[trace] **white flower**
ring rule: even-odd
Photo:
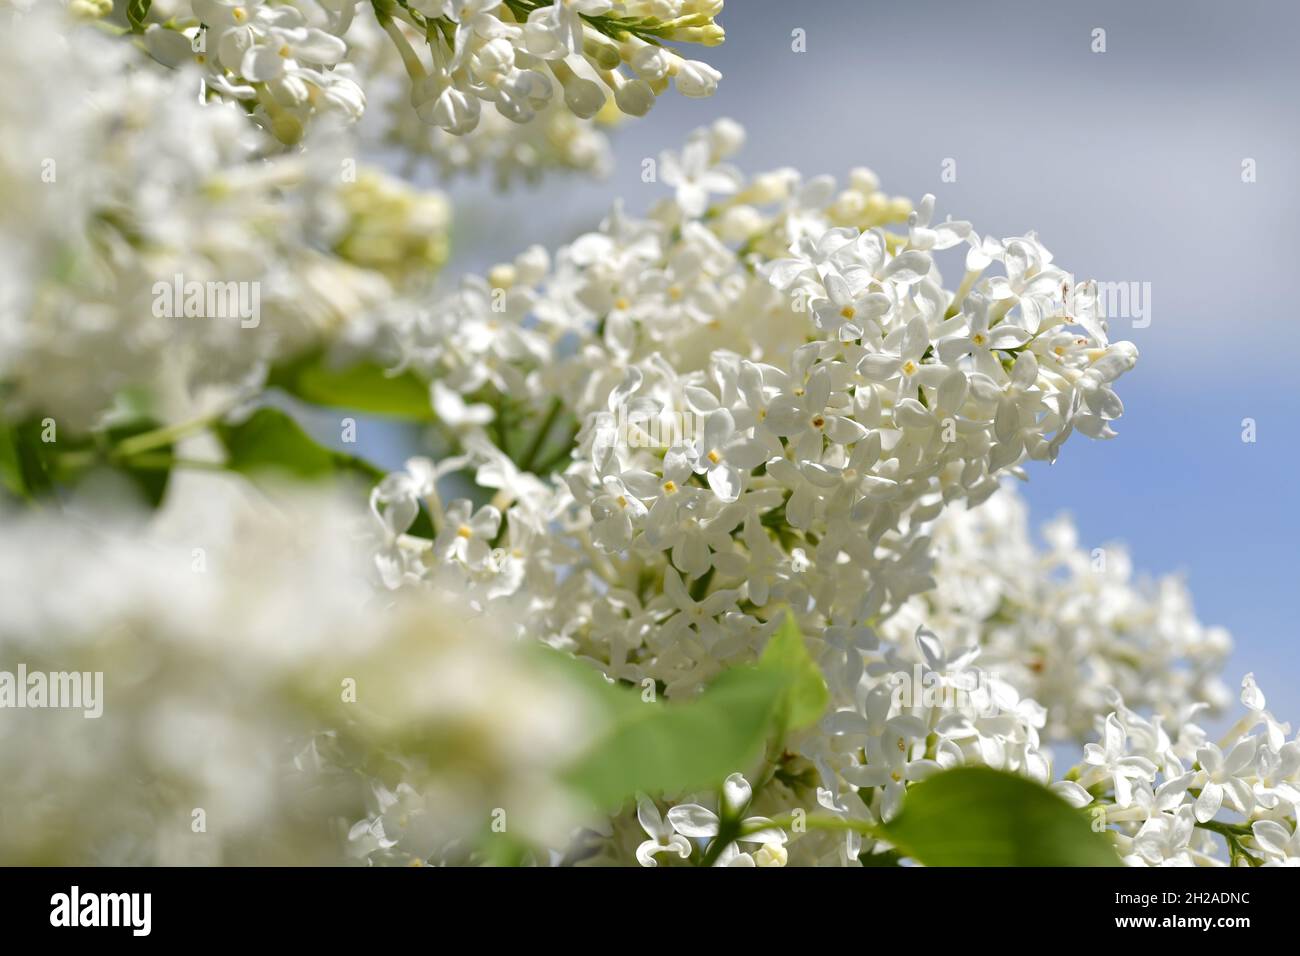
[[[1200,822],[1212,821],[1226,801],[1231,808],[1243,813],[1249,813],[1254,801],[1252,790],[1240,776],[1252,767],[1258,746],[1258,738],[1248,737],[1237,742],[1225,757],[1222,751],[1212,744],[1199,748],[1195,756],[1202,769],[1196,782],[1201,791],[1196,801],[1196,819]]]
[[[749,817],[738,820],[742,834],[720,852],[715,865],[726,866],[785,865],[784,845],[788,839],[784,831],[773,826],[766,826],[773,822],[766,817]],[[674,806],[668,810],[667,820],[676,832],[691,839],[710,840],[720,834],[721,820],[716,812],[698,803],[687,803]],[[732,773],[723,783],[723,806],[729,817],[740,818],[752,799],[752,788],[740,773]],[[755,856],[740,850],[738,843],[755,843],[761,845],[762,863]]]
[[[708,207],[710,194],[728,195],[737,191],[740,176],[733,168],[714,164],[709,142],[702,138],[695,138],[686,144],[680,154],[669,150],[661,153],[659,161],[659,176],[664,183],[675,188],[677,201],[686,217],[702,216]]]
[[[1271,863],[1292,866],[1300,865],[1300,829],[1288,830],[1286,826],[1274,820],[1261,820],[1253,823],[1251,829],[1257,845],[1265,852]]]
[[[1144,822],[1133,840],[1134,849],[1145,863],[1151,865],[1191,865],[1187,853],[1188,843],[1193,833],[1195,820],[1189,807],[1183,806],[1175,813],[1158,813]]]
[[[742,431],[737,431],[734,418],[727,409],[720,408],[708,414],[698,450],[698,471],[706,475],[709,485],[722,501],[736,501],[743,489],[743,478],[751,470],[768,459],[770,449],[762,442]]]
[[[650,838],[636,848],[636,860],[644,867],[658,867],[658,861],[654,858],[661,853],[675,853],[682,859],[687,859],[691,853],[691,844],[685,837],[675,832],[672,825],[664,821],[654,801],[642,794],[637,796],[637,817],[643,829]]]
[[[1125,747],[1127,735],[1113,712],[1105,719],[1102,746],[1091,742],[1085,746],[1084,761],[1099,775],[1108,776],[1114,787],[1116,803],[1122,808],[1132,804],[1132,789],[1134,781],[1150,782],[1155,778],[1156,766],[1144,757],[1130,755]]]
[[[456,560],[471,570],[480,570],[485,567],[491,555],[491,548],[500,528],[502,517],[499,510],[489,505],[474,511],[472,503],[466,499],[458,499],[448,506],[444,520],[444,527],[434,543],[435,550],[443,560]]]
[[[898,716],[887,721],[882,736],[868,738],[866,746],[866,764],[842,769],[841,774],[847,782],[860,787],[883,788],[880,809],[881,819],[887,822],[893,819],[901,809],[907,783],[925,779],[942,769],[937,761],[923,757],[913,758],[916,743],[924,744],[927,729],[924,723],[914,716]]]

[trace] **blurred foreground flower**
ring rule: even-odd
[[[301,493],[278,495],[275,505],[234,478],[185,476],[151,530],[35,514],[0,516],[0,591],[23,599],[0,604],[0,659],[8,671],[103,673],[102,716],[86,717],[81,710],[25,707],[0,711],[0,859],[13,863],[288,864],[339,862],[403,842],[399,862],[455,852],[458,844],[486,834],[499,818],[504,838],[558,844],[576,820],[576,805],[550,777],[599,727],[580,695],[526,654],[501,625],[436,592],[375,601],[356,547],[357,516],[336,502]]]
[[[232,106],[196,102],[197,75],[167,71],[87,27],[69,28],[50,8],[42,8],[0,30],[0,83],[26,93],[0,101],[0,106],[0,322],[0,378],[6,383],[6,418],[38,410],[79,431],[93,425],[124,389],[146,397],[164,421],[191,415],[205,392],[228,393],[261,385],[267,364],[320,347],[349,323],[408,287],[424,288],[446,258],[450,212],[444,198],[358,166],[346,135],[322,127],[313,155],[267,154],[268,141]]]

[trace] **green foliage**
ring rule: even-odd
[[[364,413],[422,422],[434,420],[428,387],[409,371],[394,376],[376,364],[365,362],[358,362],[339,368],[330,364],[322,353],[313,353],[273,369],[268,383],[302,400],[323,406],[346,408]]]
[[[726,775],[751,764],[762,751],[787,682],[780,675],[754,668],[740,668],[727,672],[697,698],[686,703],[641,703],[635,691],[613,688],[608,689],[636,702],[634,710],[617,705],[608,709],[620,715],[605,736],[569,770],[568,781],[600,807],[615,808],[636,791],[673,792],[716,786]]]
[[[809,656],[791,615],[774,636],[758,665],[733,668],[720,675],[698,698],[685,702],[646,702],[636,690],[609,684],[584,665],[574,661],[564,662],[605,716],[608,731],[570,770],[568,782],[600,806],[614,808],[635,792],[678,792],[717,786],[729,773],[748,768],[760,756],[769,737],[816,722],[829,699],[823,679]]]
[[[214,429],[228,452],[227,466],[230,470],[251,476],[278,471],[296,479],[312,480],[339,476],[354,475],[372,483],[384,477],[381,470],[357,457],[325,448],[310,438],[289,415],[276,409],[261,408],[239,424],[220,423]]]
[[[172,468],[171,458],[173,447],[170,443],[161,446],[147,459],[128,459],[114,463],[115,467],[127,477],[151,508],[158,508],[165,495]],[[135,419],[135,420],[108,428],[103,434],[111,448],[128,438],[158,429],[160,423],[151,419]]]
[[[25,421],[0,425],[0,484],[13,495],[28,500],[42,496],[54,488],[60,468],[57,454],[61,449],[56,443],[43,441],[41,424],[38,419],[29,419]]]
[[[786,676],[788,683],[782,697],[780,712],[785,730],[800,730],[815,724],[824,712],[829,702],[829,692],[822,674],[809,654],[793,613],[786,611],[781,625],[769,641],[760,659],[758,668]]]
[[[1093,831],[1086,816],[1043,786],[1025,778],[980,766],[946,771],[909,787],[900,815],[881,828],[882,834],[906,856],[929,866],[1116,866],[1120,863],[1106,836]]]
[[[21,498],[30,498],[30,489],[28,479],[25,473],[24,462],[16,426],[0,422],[0,487],[11,495]]]
[[[14,423],[0,423],[0,489],[15,498],[30,501],[52,494],[59,488],[73,488],[93,472],[110,470],[126,478],[150,507],[157,507],[164,497],[172,465],[170,443],[160,443],[147,455],[123,457],[116,454],[116,446],[125,439],[155,430],[160,423],[146,416],[136,416],[91,433],[72,435],[36,417]]]
[[[145,28],[145,21],[151,9],[152,0],[128,0],[126,12],[128,22],[133,33],[143,33]]]

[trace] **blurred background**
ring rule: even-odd
[[[867,3],[860,0],[731,0],[722,17],[728,41],[704,56],[725,75],[717,96],[706,101],[664,96],[650,116],[613,130],[615,168],[606,182],[553,177],[539,187],[497,192],[488,178],[449,184],[456,222],[448,278],[493,264],[538,241],[551,249],[595,225],[617,196],[636,213],[665,192],[640,180],[640,160],[679,146],[689,131],[722,115],[741,121],[750,137],[737,162],[747,173],[792,165],[808,176],[870,166],[891,195],[936,194],[939,211],[1001,238],[1036,229],[1059,263],[1081,279],[1145,284],[1144,320],[1111,319],[1111,336],[1136,342],[1142,360],[1118,388],[1127,408],[1113,442],[1070,441],[1057,465],[1032,467],[1026,491],[1035,527],[1064,510],[1074,515],[1087,548],[1127,541],[1139,570],[1185,575],[1204,623],[1229,627],[1237,642],[1225,679],[1254,670],[1278,715],[1300,714],[1297,560],[1300,508],[1291,485],[1300,457],[1299,319],[1293,314],[1292,276],[1300,257],[1296,177],[1299,6],[1260,2],[970,2]],[[396,466],[412,449],[391,431],[364,453]],[[804,31],[807,52],[793,52],[795,29]],[[1243,441],[1244,419],[1254,420],[1255,442]],[[945,160],[955,160],[955,182],[942,178]],[[1256,182],[1242,182],[1246,160],[1252,160]]]

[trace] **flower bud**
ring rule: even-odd
[[[701,98],[713,95],[721,78],[721,72],[701,61],[679,59],[676,65],[676,88],[684,97]]]
[[[592,81],[573,76],[564,81],[564,95],[565,101],[571,111],[580,118],[587,119],[599,112],[606,102],[606,96],[600,85]]]
[[[623,113],[632,116],[643,116],[648,112],[655,102],[655,95],[649,84],[644,80],[636,79],[620,84],[615,94],[615,100],[618,107]]]

